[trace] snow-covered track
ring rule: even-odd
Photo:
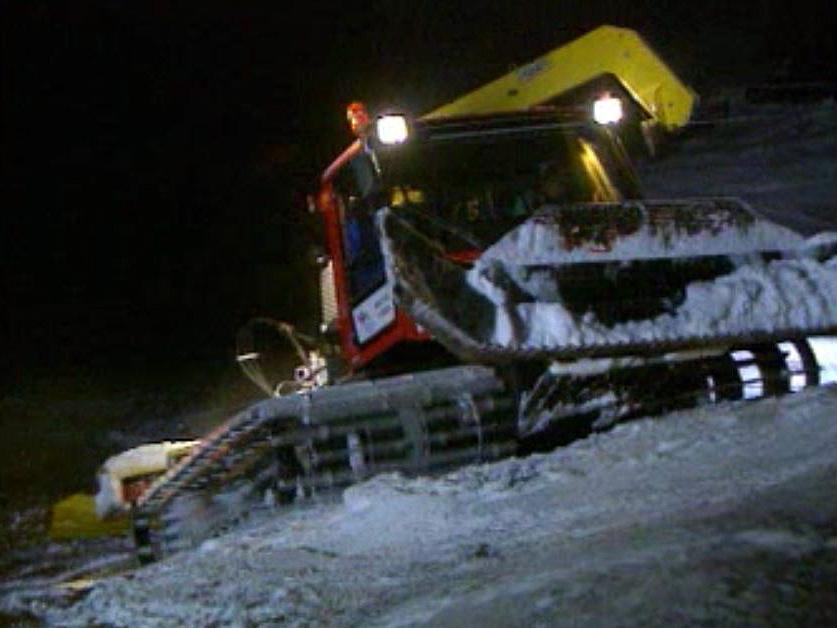
[[[188,547],[235,524],[266,493],[284,501],[315,496],[340,488],[374,474],[389,471],[427,473],[507,457],[513,453],[516,446],[511,397],[490,368],[465,366],[325,388],[261,402],[237,414],[206,437],[190,455],[154,482],[137,503],[133,518],[138,554],[142,562]]]

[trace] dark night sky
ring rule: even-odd
[[[801,80],[834,79],[834,42],[824,3],[736,2],[713,1],[666,3],[639,0],[575,3],[559,1],[477,2],[398,0],[369,4],[308,1],[294,14],[280,2],[80,0],[56,2],[2,2],[2,284],[2,367],[32,362],[66,364],[117,355],[226,357],[236,326],[252,314],[267,313],[303,324],[315,312],[311,291],[299,287],[313,282],[313,271],[304,262],[307,245],[315,230],[302,202],[318,172],[349,138],[343,124],[343,104],[355,98],[419,113],[430,108],[600,24],[609,23],[637,28],[698,91],[773,78]]]

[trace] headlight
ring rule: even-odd
[[[620,99],[609,95],[605,95],[594,102],[593,109],[593,117],[596,122],[600,124],[613,124],[619,122],[623,116],[622,104]]]
[[[382,115],[377,118],[376,125],[377,136],[380,142],[384,144],[397,144],[402,143],[408,138],[408,129],[406,117],[402,115]]]

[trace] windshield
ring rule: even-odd
[[[487,246],[542,205],[549,203],[568,203],[607,199],[597,198],[596,187],[583,165],[584,147],[592,145],[577,134],[553,126],[545,129],[460,133],[428,138],[398,147],[377,151],[383,175],[381,202],[423,216],[423,227],[437,231],[433,237],[449,240],[458,234],[477,248]],[[454,234],[445,236],[444,231]]]

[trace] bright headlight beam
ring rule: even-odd
[[[381,115],[376,122],[376,130],[379,141],[384,144],[396,144],[403,143],[408,138],[408,130],[406,118],[402,115]]]
[[[596,122],[603,125],[608,124],[613,124],[619,122],[623,116],[622,101],[618,98],[609,96],[605,96],[596,100],[593,105],[593,117]]]

